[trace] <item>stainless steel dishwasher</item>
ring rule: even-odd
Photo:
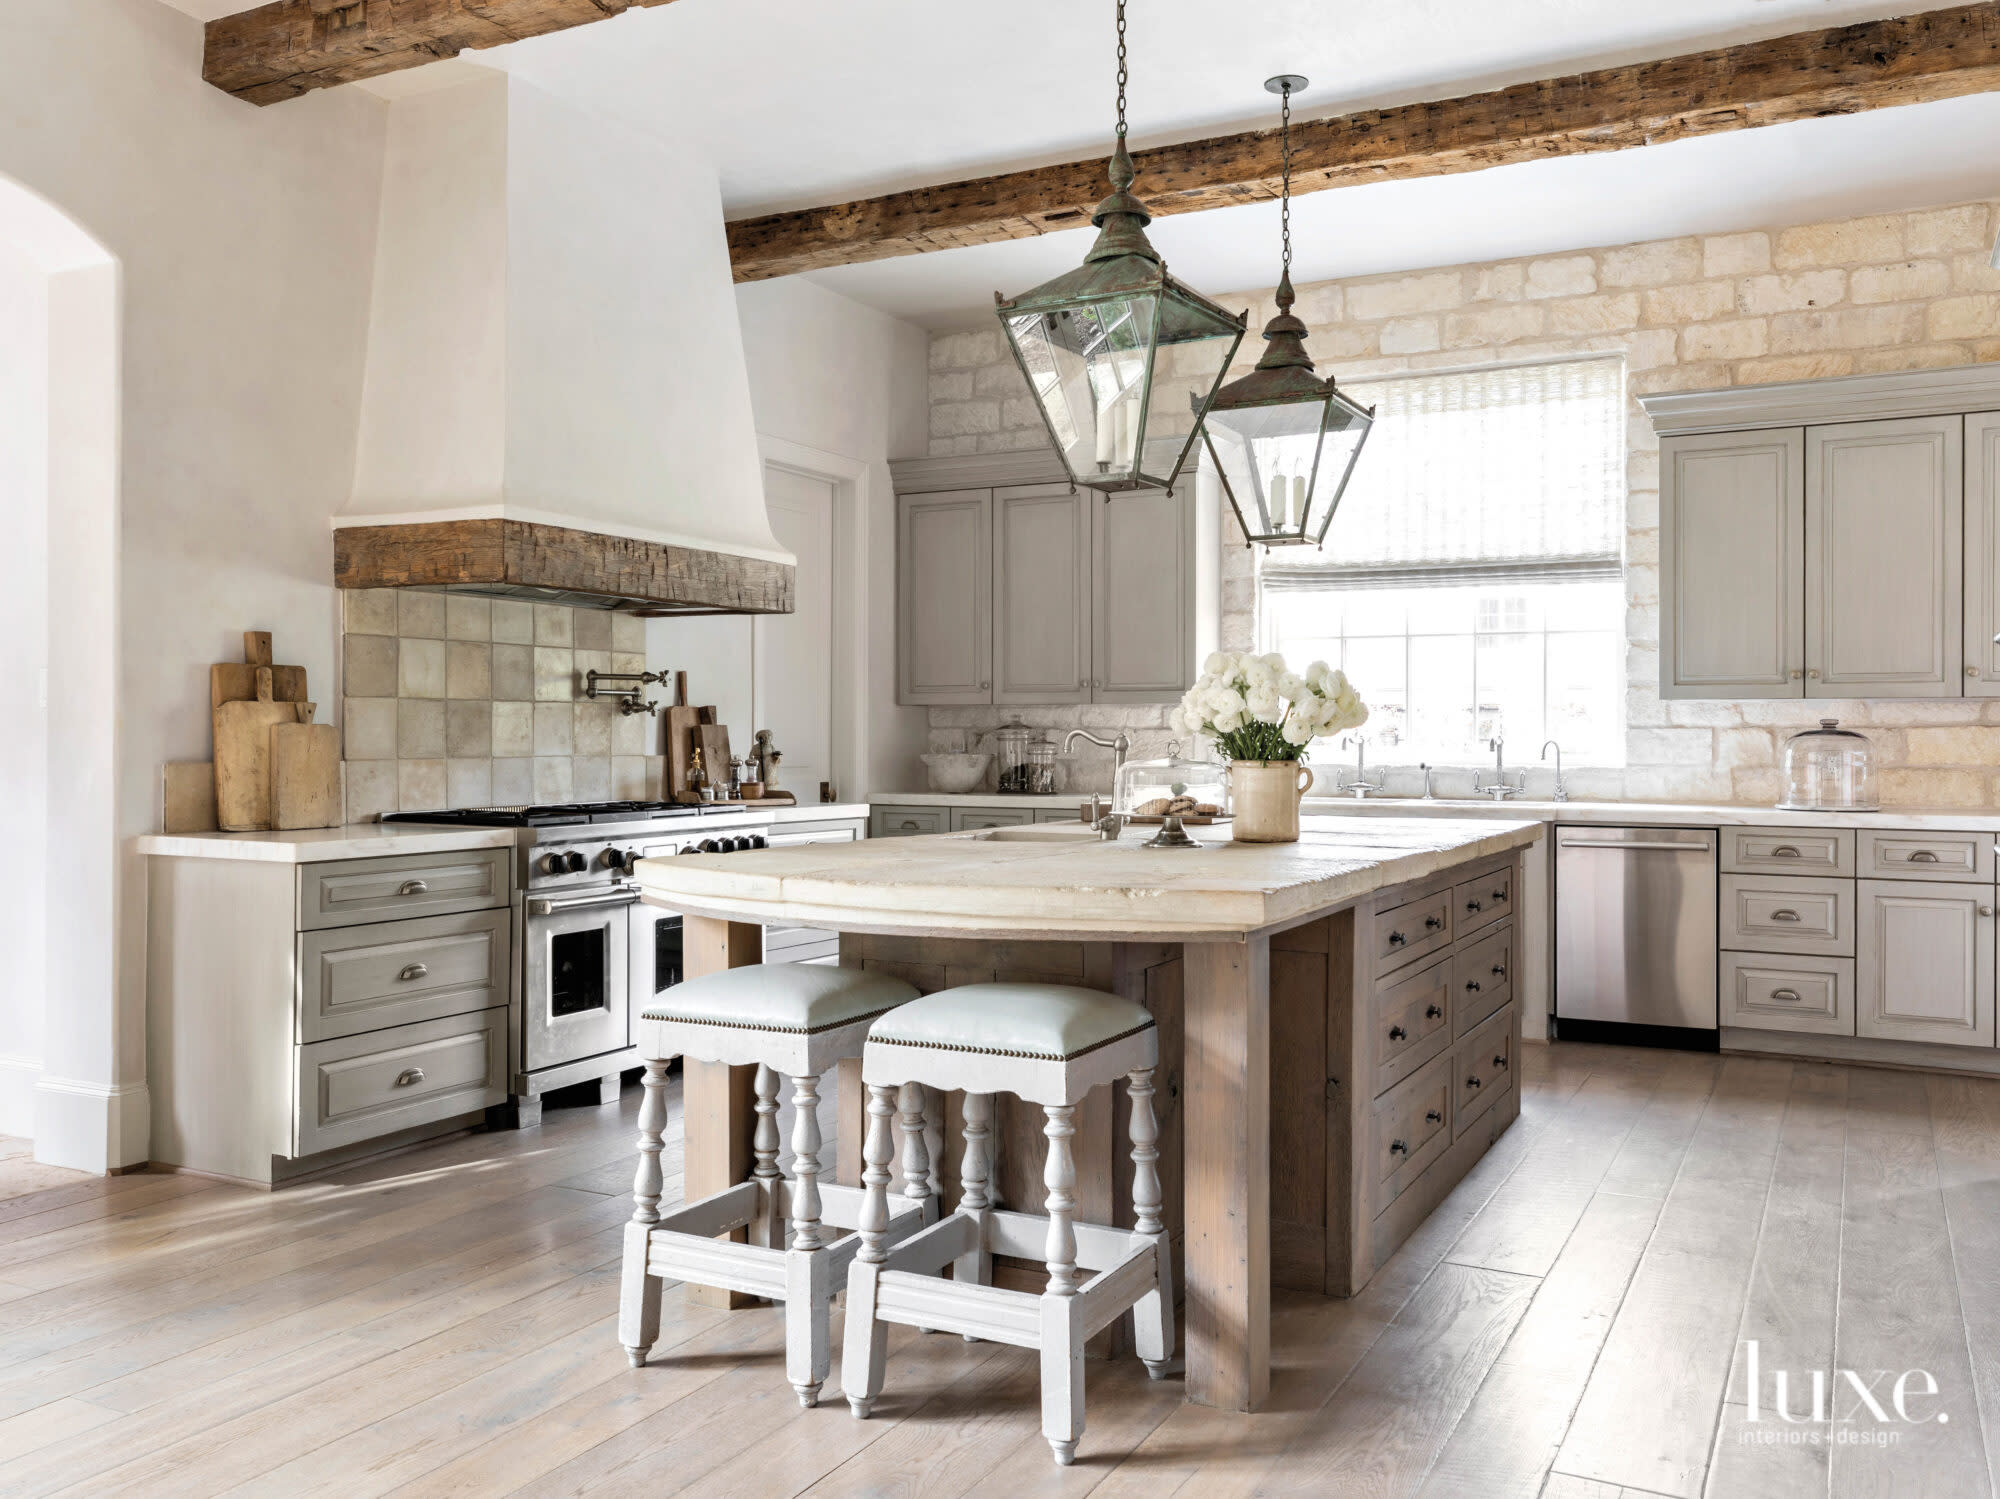
[[[1717,1040],[1717,831],[1710,829],[1559,826],[1556,835],[1556,1019],[1559,1038],[1715,1047]]]

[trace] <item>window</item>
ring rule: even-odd
[[[1624,403],[1622,362],[1594,359],[1356,382],[1349,393],[1377,409],[1376,422],[1322,552],[1272,552],[1261,558],[1259,632],[1265,648],[1282,651],[1295,666],[1320,658],[1343,669],[1373,710],[1364,734],[1377,761],[1466,765],[1484,761],[1493,736],[1514,742],[1514,762],[1532,759],[1544,739],[1558,739],[1573,763],[1623,764],[1624,589],[1622,575]]]

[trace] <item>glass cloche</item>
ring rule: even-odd
[[[1113,792],[1113,809],[1137,823],[1159,823],[1169,813],[1178,815],[1187,826],[1201,826],[1228,815],[1224,764],[1182,758],[1178,741],[1169,742],[1167,758],[1129,761],[1120,770]]]
[[[1784,760],[1784,798],[1778,805],[1780,810],[1879,811],[1875,782],[1874,752],[1871,742],[1860,733],[1839,728],[1837,718],[1820,719],[1820,728],[1797,733],[1787,741]]]

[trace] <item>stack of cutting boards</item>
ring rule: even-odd
[[[302,667],[272,664],[272,637],[268,632],[246,631],[243,663],[218,663],[210,667],[217,824],[225,832],[338,826],[342,821],[339,735],[334,726],[314,724],[315,704],[306,699],[306,673]]]

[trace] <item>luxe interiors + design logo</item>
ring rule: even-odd
[[[1768,1371],[1768,1389],[1758,1340],[1745,1340],[1746,1419],[1738,1440],[1748,1444],[1816,1444],[1888,1446],[1898,1443],[1906,1426],[1950,1423],[1950,1413],[1941,1407],[1940,1388],[1934,1375],[1922,1368],[1865,1371],[1844,1367],[1798,1371],[1775,1369]]]

